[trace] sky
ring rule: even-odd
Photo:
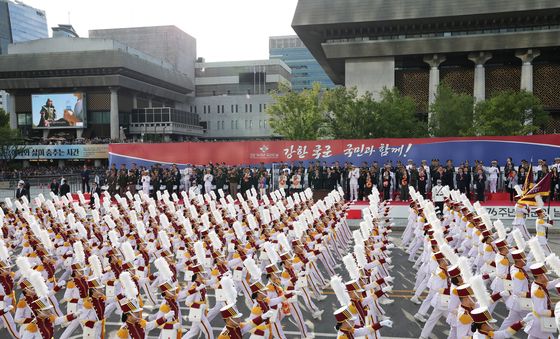
[[[197,57],[203,57],[208,61],[231,61],[257,59],[268,59],[268,37],[276,35],[291,35],[296,33],[290,27],[298,0],[124,0],[22,0],[26,4],[46,11],[49,32],[51,36],[50,28],[59,24],[72,24],[81,37],[87,37],[89,29],[133,27],[165,25],[174,25],[197,39]]]

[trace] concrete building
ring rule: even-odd
[[[401,92],[415,98],[419,112],[427,112],[429,103],[433,101],[438,84],[443,81],[457,91],[472,94],[478,100],[482,100],[500,90],[510,89],[515,90],[523,89],[534,92],[541,100],[547,109],[556,112],[560,110],[560,43],[560,2],[553,0],[518,1],[504,0],[487,1],[483,0],[462,1],[458,0],[349,0],[345,1],[327,0],[299,0],[292,24],[293,28],[336,85],[357,86],[360,93],[369,91],[378,96],[383,87],[397,87]]]
[[[270,92],[279,88],[280,84],[290,85],[291,70],[283,61],[277,59],[264,60],[227,62],[200,62],[196,64],[196,76],[195,80],[196,96],[193,102],[194,112],[198,113],[203,124],[206,124],[206,137],[214,139],[225,139],[268,138],[273,136],[268,121],[266,109],[273,101]]]
[[[50,38],[9,45],[8,54],[0,56],[0,87],[11,93],[9,107],[11,127],[20,129],[27,138],[47,137],[54,131],[31,129],[32,112],[31,95],[36,94],[67,93],[81,92],[86,95],[86,128],[67,130],[56,130],[55,133],[65,132],[69,135],[76,132],[76,137],[121,139],[142,138],[147,135],[157,136],[163,139],[183,140],[188,137],[199,137],[204,135],[199,123],[197,114],[184,111],[185,104],[194,89],[193,80],[169,63],[113,40],[105,39],[61,38]]]
[[[72,25],[68,24],[60,24],[56,27],[51,27],[52,33],[52,37],[55,38],[67,37],[74,38],[79,38],[79,36]]]
[[[306,47],[298,36],[294,35],[288,36],[274,36],[269,38],[269,59],[280,59],[286,63],[290,68],[292,72],[291,85],[292,83],[292,90],[299,92],[305,89],[311,88],[312,84],[316,82],[321,84],[322,88],[331,88],[335,86],[323,69]]]
[[[171,64],[177,71],[184,73],[189,79],[194,79],[194,66],[196,59],[196,39],[181,30],[175,26],[158,26],[154,27],[141,27],[129,28],[109,29],[89,30],[89,38],[101,38],[114,40]]]

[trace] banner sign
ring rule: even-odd
[[[18,160],[40,160],[63,159],[108,159],[108,145],[98,144],[94,145],[25,145],[23,150],[15,159]]]
[[[153,144],[110,144],[109,149],[109,159],[111,163],[128,165],[135,163],[140,166],[150,166],[156,163],[167,164],[176,164],[180,167],[224,162],[231,165],[256,165],[262,162],[268,166],[274,163],[302,161],[305,165],[312,161],[326,162],[329,166],[337,160],[342,165],[347,161],[356,164],[375,161],[380,163],[413,160],[418,164],[423,160],[438,158],[442,163],[450,158],[456,165],[467,160],[474,166],[474,160],[480,160],[488,165],[493,159],[503,163],[507,157],[512,157],[517,165],[523,159],[529,160],[546,159],[551,163],[554,157],[560,156],[560,135],[536,135],[532,136],[427,138],[409,139],[322,140],[316,141],[258,141],[236,142],[196,142]]]
[[[505,206],[489,206],[484,203],[482,204],[486,209],[493,220],[499,219],[503,221],[507,220],[506,226],[509,226],[515,217],[515,209],[513,205]],[[407,219],[410,213],[410,208],[406,205],[393,205],[389,216],[395,219]],[[551,206],[549,216],[551,220],[555,220],[555,225],[557,224],[557,220],[560,220],[560,206]],[[529,229],[534,229],[535,225],[535,221],[537,217],[533,209],[526,220],[526,224]],[[365,208],[365,206],[354,206],[350,209],[360,209],[360,217],[354,220],[360,221],[363,220],[361,209]],[[545,204],[545,210],[547,210]]]

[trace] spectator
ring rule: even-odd
[[[505,183],[506,189],[510,196],[510,201],[514,201],[514,197],[516,193],[514,187],[518,184],[517,171],[514,169],[510,171],[506,177]]]
[[[98,184],[99,183],[93,182],[92,185],[90,193],[90,207],[93,208],[94,208],[94,196],[96,193],[99,197],[101,194],[101,190]]]
[[[58,195],[59,191],[59,186],[60,186],[58,182],[55,178],[53,178],[49,186],[50,190],[56,195]]]
[[[559,200],[559,188],[560,183],[559,170],[557,166],[553,166],[555,167],[552,167],[551,176],[551,188],[550,199],[555,200]]]
[[[82,187],[82,192],[89,192],[90,190],[90,186],[89,182],[90,178],[90,172],[87,166],[88,165],[84,165],[81,173]]]
[[[477,195],[477,201],[481,201],[481,202],[485,201],[485,192],[486,176],[483,171],[482,167],[479,167],[476,175],[475,176],[475,187]]]
[[[64,196],[66,196],[67,193],[70,193],[70,187],[68,184],[66,179],[64,178],[62,178],[60,187],[59,192],[61,197]]]
[[[16,199],[21,200],[23,196],[26,196],[26,198],[28,194],[25,188],[25,182],[22,180],[21,179],[18,183],[17,189],[16,192]]]
[[[151,179],[148,171],[144,171],[141,179],[142,187],[142,191],[143,191],[145,195],[149,196],[150,190],[150,181]]]
[[[392,180],[390,168],[386,167],[383,172],[382,177],[382,178],[383,200],[391,200],[390,191],[391,193],[391,184]]]
[[[426,197],[426,192],[428,180],[427,173],[424,167],[420,167],[418,173],[418,191],[425,199]]]
[[[464,169],[461,167],[459,167],[457,172],[456,177],[457,187],[461,193],[465,193],[467,192],[466,188],[469,183],[467,177],[468,176],[464,173]]]
[[[491,161],[491,167],[487,168],[489,183],[489,187],[490,193],[496,193],[497,191],[497,186],[498,178],[500,174],[500,169],[496,160]]]

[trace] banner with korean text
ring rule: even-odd
[[[306,165],[311,161],[326,162],[328,166],[337,161],[342,164],[347,161],[356,164],[375,161],[380,163],[413,160],[418,164],[421,160],[429,160],[436,158],[443,162],[449,159],[458,164],[468,160],[472,165],[476,159],[488,164],[495,159],[503,163],[507,157],[512,157],[517,165],[523,159],[529,160],[546,159],[551,163],[554,157],[560,156],[560,135],[535,135],[533,136],[428,138],[412,139],[375,139],[353,140],[281,141],[213,142],[197,142],[150,144],[110,144],[109,149],[109,163],[130,165],[134,163],[140,166],[150,166],[156,163],[165,164],[176,164],[180,167],[191,165],[204,165],[210,163],[225,163],[229,165],[257,165],[263,162],[267,167],[274,163],[293,162],[302,162]]]
[[[28,145],[17,147],[20,149],[19,153],[15,159],[18,160],[38,160],[71,159],[108,159],[108,145],[104,144],[92,144],[90,145]]]

